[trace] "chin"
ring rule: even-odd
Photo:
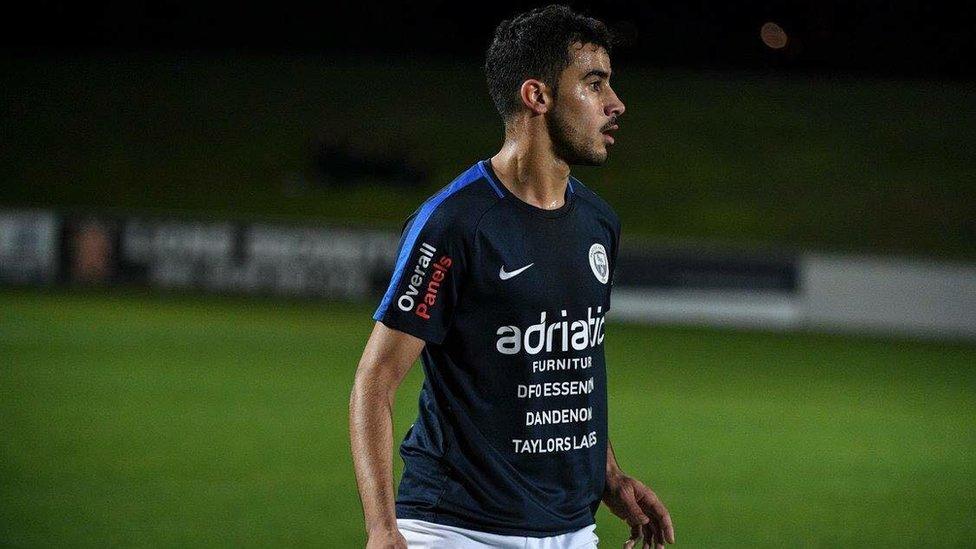
[[[606,146],[601,144],[589,149],[581,147],[575,149],[572,154],[572,162],[567,162],[572,165],[587,166],[599,166],[604,164],[608,158],[609,152]]]
[[[602,150],[592,151],[592,153],[586,156],[583,165],[592,166],[601,166],[607,162],[609,155],[609,151],[605,146]]]
[[[593,143],[591,147],[582,146],[577,144],[562,148],[563,154],[556,154],[567,162],[567,164],[579,166],[601,166],[607,162],[609,154],[609,148],[602,141],[598,143]]]

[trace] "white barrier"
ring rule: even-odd
[[[685,324],[782,330],[796,329],[906,335],[915,337],[976,339],[976,265],[970,264],[891,258],[880,258],[807,254],[800,257],[797,265],[798,287],[796,292],[783,292],[665,289],[619,287],[614,290],[612,319],[667,324]]]
[[[953,337],[976,338],[976,265],[906,259],[807,255],[802,257],[799,265],[801,306],[805,324],[816,329],[841,329],[868,332],[898,333],[929,337]]]

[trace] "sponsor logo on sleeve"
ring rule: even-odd
[[[418,257],[404,293],[397,298],[397,304],[400,309],[407,312],[412,311],[418,316],[425,320],[429,320],[432,308],[436,305],[441,287],[452,265],[452,258],[444,254],[437,261],[433,260],[438,249],[424,241],[418,249]]]

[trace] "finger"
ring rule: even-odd
[[[657,529],[654,525],[654,520],[644,525],[644,541],[649,549],[653,549],[657,544]]]
[[[650,523],[650,518],[645,513],[638,503],[636,498],[629,498],[625,496],[622,499],[627,511],[628,517],[627,521],[632,527]]]
[[[665,536],[663,524],[661,520],[657,520],[655,527],[655,540],[657,544],[657,547],[663,549],[665,542]]]
[[[673,544],[675,543],[675,537],[673,524],[669,513],[665,508],[664,514],[660,518],[662,534],[663,537],[668,543]]]
[[[646,489],[646,491],[641,491],[637,498],[642,508],[660,520],[662,533],[663,538],[669,543],[675,543],[674,528],[670,515],[667,509],[650,489]]]
[[[631,534],[629,539],[625,541],[624,545],[624,549],[635,549],[638,542],[641,538],[641,532],[639,526],[631,526]]]
[[[659,543],[658,543],[656,538],[652,536],[648,536],[643,539],[643,544],[642,549],[658,549],[663,546]]]
[[[659,526],[653,519],[651,522],[643,526],[644,534],[644,540],[648,548],[653,549],[662,541]]]
[[[674,544],[674,529],[672,520],[668,511],[663,504],[658,501],[654,513],[656,521],[658,524],[658,529],[663,542]]]

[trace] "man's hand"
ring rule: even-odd
[[[616,475],[608,476],[602,500],[613,513],[627,522],[631,527],[631,536],[624,545],[624,549],[636,549],[637,542],[643,539],[641,549],[663,549],[665,542],[674,544],[674,530],[669,513],[653,491],[640,481],[621,473]]]
[[[391,530],[384,530],[372,532],[368,534],[366,549],[409,549],[405,537],[395,528]]]

